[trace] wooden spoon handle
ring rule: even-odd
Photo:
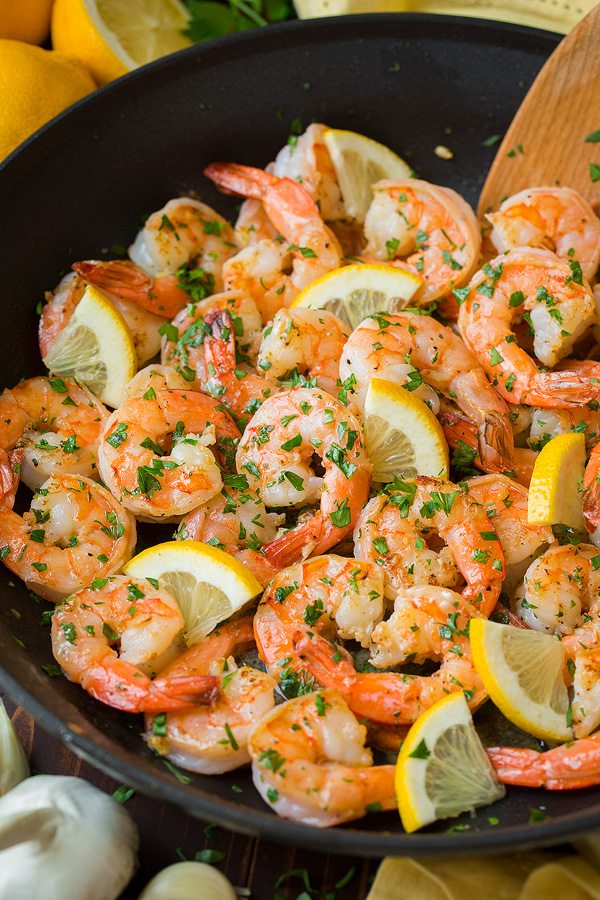
[[[478,210],[480,216],[491,209],[496,209],[503,198],[527,187],[558,184],[575,188],[594,205],[600,203],[600,3],[583,19],[557,47],[540,71],[513,120],[499,148],[481,193]],[[585,139],[597,131],[597,143]],[[597,165],[596,175],[599,180],[595,182],[590,169]]]

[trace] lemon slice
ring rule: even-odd
[[[363,223],[373,196],[371,185],[383,179],[396,180],[410,178],[413,174],[409,165],[386,146],[359,133],[343,130],[329,129],[325,132],[324,140],[332,160],[347,215],[359,222]]]
[[[182,33],[188,24],[190,17],[183,3],[178,0],[56,0],[52,16],[52,40],[54,49],[82,62],[101,85],[139,66],[191,44],[191,40]]]
[[[470,623],[470,638],[474,664],[490,697],[508,719],[524,731],[542,739],[563,742],[572,738],[572,731],[567,722],[569,699],[563,676],[565,653],[560,642],[553,636],[535,631],[497,623],[482,619],[472,619]]]
[[[175,541],[159,544],[144,550],[127,563],[124,569],[126,575],[156,579],[161,587],[169,591],[178,602],[185,620],[185,640],[188,645],[194,644],[211,632],[217,624],[229,617],[262,592],[262,586],[242,563],[227,553],[213,546],[195,541]]]
[[[563,524],[579,531],[585,531],[583,516],[581,485],[585,468],[585,438],[583,433],[570,433],[559,435],[548,442],[541,450],[535,463],[529,488],[528,505],[528,523],[533,524]]]
[[[135,373],[137,365],[135,348],[130,333],[122,316],[97,288],[88,286],[68,323],[45,358],[44,363],[53,374],[75,378],[79,382],[85,384],[101,401],[114,408],[118,407],[122,401],[124,389]]]
[[[419,277],[399,269],[383,265],[355,264],[328,272],[313,282],[298,295],[292,303],[292,307],[306,307],[314,309],[325,309],[335,314],[353,330],[365,317],[378,313],[392,313],[407,306],[409,302],[423,283]]]
[[[412,832],[439,819],[451,817],[492,803],[504,796],[506,789],[497,781],[494,771],[475,729],[463,692],[449,695],[436,703],[417,720],[407,734],[397,760],[395,774],[395,785],[401,819],[406,832]]]
[[[440,424],[425,402],[402,387],[384,379],[372,378],[367,391],[364,413],[366,450],[373,467],[373,481],[388,484],[397,476],[409,478],[424,475],[447,479],[449,470],[449,455],[448,446]]]

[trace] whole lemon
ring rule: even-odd
[[[18,40],[34,44],[42,44],[49,34],[51,11],[53,0],[0,0],[0,39]]]
[[[77,63],[56,52],[45,50],[27,43],[9,40],[0,40],[0,132],[0,160],[4,157],[33,132],[51,118],[82,97],[94,90],[96,86],[90,74]]]

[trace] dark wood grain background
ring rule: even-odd
[[[274,900],[279,897],[294,900],[303,894],[303,900],[364,900],[378,863],[305,851],[235,834],[190,817],[173,805],[157,802],[136,793],[125,804],[140,830],[140,869],[121,900],[135,900],[147,882],[157,871],[185,857],[192,859],[198,851],[207,850],[216,851],[218,866],[239,890],[240,897],[256,900]],[[74,775],[83,777],[107,793],[115,791],[120,785],[75,756],[56,739],[45,732],[22,710],[1,693],[27,754],[33,771],[48,774]],[[304,869],[314,893],[307,895],[303,880]],[[303,875],[290,876],[277,885],[283,874],[300,869]],[[327,848],[327,833],[323,832],[323,846]],[[342,888],[335,888],[342,881],[348,881]]]

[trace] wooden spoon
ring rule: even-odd
[[[527,187],[559,184],[577,189],[597,210],[600,205],[600,3],[563,39],[542,68],[516,114],[499,148],[482,190],[478,207],[479,216],[499,206],[502,199]]]

